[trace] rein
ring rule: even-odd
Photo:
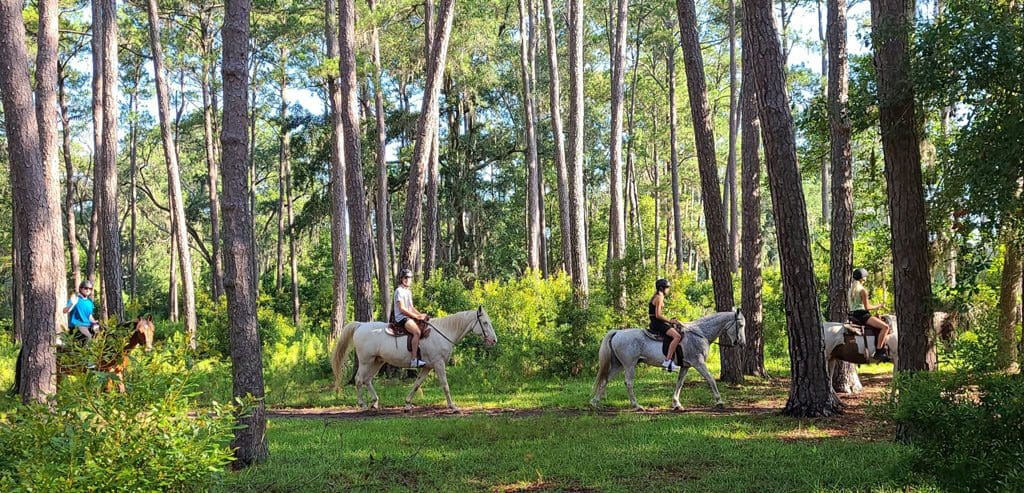
[[[443,333],[439,328],[428,321],[427,324],[430,327],[436,332],[443,338],[454,346],[457,343]],[[476,325],[479,325],[481,329],[481,334],[485,333],[480,313],[477,311],[476,318]]]
[[[711,344],[717,344],[722,347],[731,348],[738,345],[734,342],[728,345],[722,344],[718,341],[722,338],[718,337],[715,341],[710,341]],[[741,311],[737,310],[734,315],[734,318],[732,323],[732,327],[736,327],[738,323],[739,318]],[[702,335],[701,333],[701,337],[707,338]],[[729,329],[726,329],[727,334]]]

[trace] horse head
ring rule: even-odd
[[[719,344],[726,347],[741,346],[746,346],[745,329],[745,318],[740,309],[736,307],[732,312],[728,312],[731,314],[730,326],[726,329],[723,339],[727,339],[728,344],[723,344],[721,340]]]
[[[143,343],[147,352],[153,350],[153,343],[155,328],[152,315],[150,314],[145,316],[140,316],[134,323],[135,329],[133,335],[133,339],[136,339],[137,343]],[[141,341],[137,339],[141,337]]]
[[[497,338],[490,319],[489,316],[481,305],[476,312],[474,325],[472,330],[483,339],[486,346],[494,346],[497,342]]]

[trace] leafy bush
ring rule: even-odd
[[[196,388],[189,371],[180,366],[184,355],[165,352],[143,356],[131,364],[126,375],[128,394],[104,393],[102,388],[106,375],[95,372],[65,378],[51,406],[37,404],[17,407],[8,414],[0,413],[0,444],[5,460],[0,461],[0,491],[197,491],[206,489],[219,478],[232,457],[228,444],[234,424],[233,406],[214,404],[208,407],[199,406],[195,400]],[[167,367],[175,367],[178,371],[163,371]]]
[[[998,344],[998,338],[994,331],[982,329],[977,332],[969,331],[962,334],[953,343],[954,362],[957,367],[974,372],[989,372],[997,369],[995,364],[997,360]]]
[[[915,374],[899,375],[895,382],[896,392],[878,409],[888,418],[905,427],[915,450],[911,465],[917,472],[934,476],[939,485],[951,491],[1024,491],[1024,376],[996,374],[974,376],[967,372],[945,373],[920,372]]]
[[[218,303],[214,303],[207,295],[201,295],[197,294],[197,336],[200,353],[224,356],[230,355],[230,339],[228,315],[225,296],[221,298]],[[272,303],[268,295],[261,295],[257,302],[258,330],[261,342],[266,347],[270,347],[283,337],[287,338],[294,334],[296,330],[289,317],[276,312],[271,308]]]

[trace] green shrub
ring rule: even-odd
[[[934,477],[939,485],[951,491],[1024,491],[1024,376],[996,374],[974,376],[967,372],[945,373],[919,372],[915,374],[899,375],[895,382],[896,392],[878,409],[888,418],[905,427],[915,450],[911,465],[915,471]]]
[[[998,338],[993,330],[982,329],[977,332],[968,331],[960,335],[953,343],[954,364],[959,368],[974,372],[989,372],[997,369],[995,364],[997,360],[998,344]]]
[[[0,448],[5,460],[0,461],[0,491],[200,491],[219,480],[232,456],[228,446],[234,424],[233,407],[216,404],[208,407],[199,406],[195,399],[196,387],[188,370],[182,367],[183,354],[164,352],[146,355],[139,352],[126,374],[127,394],[105,393],[102,389],[106,375],[95,372],[65,378],[51,406],[41,405],[18,406],[8,414],[0,413]],[[178,371],[165,371],[165,367],[174,367]]]

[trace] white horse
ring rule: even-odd
[[[394,337],[384,332],[389,325],[384,322],[352,322],[345,326],[334,349],[331,362],[337,389],[340,385],[347,354],[354,344],[359,363],[355,381],[359,405],[364,409],[379,409],[379,398],[372,384],[372,379],[385,363],[398,367],[406,367],[412,356],[407,349],[405,337]],[[447,379],[445,366],[455,346],[469,331],[479,335],[487,346],[496,345],[497,339],[489,317],[481,307],[476,310],[465,311],[430,320],[432,331],[430,336],[420,341],[420,358],[427,363],[421,369],[406,400],[406,409],[412,409],[412,398],[431,370],[435,372],[447,400],[448,408],[452,411],[458,411],[457,407],[453,404]],[[371,402],[368,407],[363,398],[363,386],[369,389]]]
[[[723,346],[745,345],[745,320],[740,310],[715,313],[685,325],[680,343],[683,354],[683,363],[680,367],[672,402],[673,411],[683,409],[678,399],[689,367],[695,368],[707,381],[716,401],[716,407],[720,408],[724,406],[714,378],[706,365],[711,343],[721,335]],[[662,342],[654,340],[644,334],[644,329],[613,329],[606,334],[601,344],[599,354],[599,369],[590,405],[595,408],[599,407],[609,379],[619,372],[623,371],[630,402],[634,409],[640,411],[645,410],[636,400],[633,384],[637,362],[642,362],[659,368],[664,358]]]
[[[832,381],[832,377],[839,360],[833,357],[833,351],[838,347],[844,343],[844,324],[835,322],[825,322],[822,327],[824,352],[827,363],[829,381]],[[897,321],[895,315],[887,314],[880,317],[889,325],[890,331],[884,344],[895,368],[898,360],[898,334]],[[859,335],[856,340],[859,342],[863,340]],[[875,341],[873,338],[868,341]]]

